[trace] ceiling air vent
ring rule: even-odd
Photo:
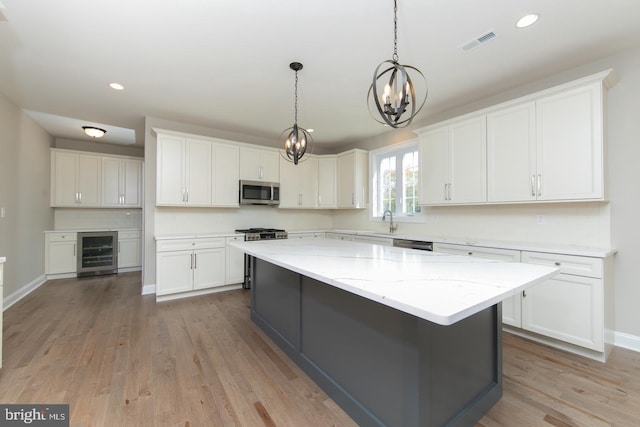
[[[489,31],[484,34],[463,44],[461,47],[463,51],[468,51],[473,49],[495,38],[496,34],[492,31]]]

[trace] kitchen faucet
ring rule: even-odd
[[[389,213],[390,219],[390,221],[389,232],[392,233],[396,230],[397,230],[398,225],[393,223],[393,215],[391,211],[387,209],[383,212],[382,221],[385,221],[386,217],[386,214]]]

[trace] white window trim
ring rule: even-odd
[[[374,181],[374,177],[376,169],[376,158],[387,153],[389,153],[414,147],[418,148],[418,139],[414,138],[406,141],[377,149],[369,152],[369,207],[369,221],[381,221],[381,215],[377,216],[374,216],[374,192],[376,187]],[[425,223],[424,207],[421,207],[421,212],[414,215],[394,214],[393,217],[394,223]]]

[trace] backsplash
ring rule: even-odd
[[[142,228],[142,209],[74,209],[54,208],[54,230],[78,230],[101,229],[113,229]]]

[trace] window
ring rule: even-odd
[[[383,216],[384,211],[389,210],[394,214],[394,219],[411,217],[420,212],[420,206],[418,206],[419,164],[417,141],[396,145],[371,152],[371,160],[372,218],[378,218]]]

